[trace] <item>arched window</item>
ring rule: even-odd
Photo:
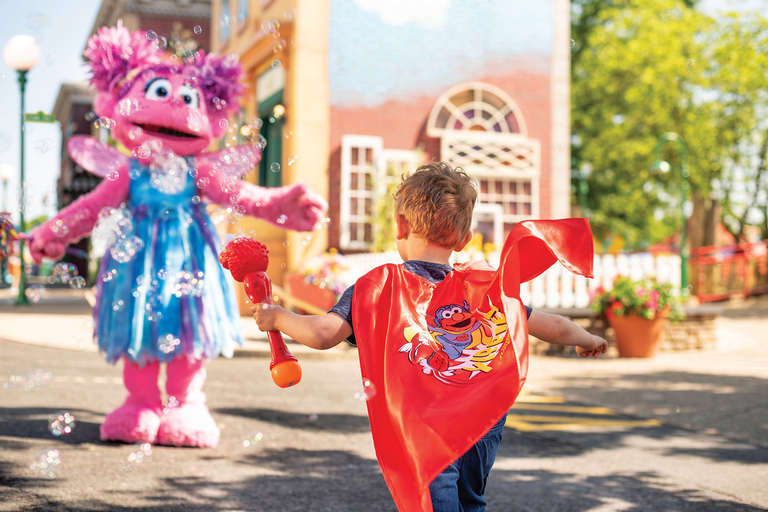
[[[480,225],[502,221],[506,234],[516,222],[539,216],[540,141],[527,137],[527,127],[521,111],[514,101],[502,90],[497,87],[480,82],[469,82],[452,87],[437,99],[430,113],[427,124],[427,135],[441,139],[440,159],[456,167],[460,167],[477,180],[479,187],[479,203],[484,206],[476,209],[476,221]],[[486,240],[501,243],[490,233],[483,233]]]
[[[498,133],[515,133],[527,136],[527,129],[520,110],[511,98],[502,90],[492,85],[479,82],[470,82],[453,87],[441,95],[436,102],[430,114],[427,124],[427,134],[432,137],[441,137],[445,132],[462,130]]]

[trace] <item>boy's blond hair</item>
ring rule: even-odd
[[[477,198],[477,189],[474,181],[460,168],[453,169],[450,165],[444,162],[432,162],[421,166],[412,174],[404,178],[394,195],[396,215],[403,215],[413,233],[439,246],[451,248],[460,243],[470,231],[474,206]]]

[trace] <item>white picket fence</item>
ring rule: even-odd
[[[661,282],[669,282],[678,287],[681,279],[680,270],[680,257],[676,255],[653,255],[648,253],[594,255],[594,278],[590,279],[573,275],[558,262],[541,275],[529,282],[522,284],[520,293],[523,303],[534,308],[551,308],[564,309],[587,308],[596,289],[601,286],[606,289],[611,289],[614,278],[618,275],[626,275],[636,280],[648,276],[654,276]],[[401,259],[396,251],[391,252],[348,255],[343,260],[349,268],[352,277],[359,277],[379,265],[387,263],[402,263]],[[463,262],[483,259],[483,253],[454,253],[453,262]],[[492,266],[498,267],[500,253],[490,253],[487,259]]]

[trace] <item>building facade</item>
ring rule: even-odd
[[[267,142],[261,171],[253,180],[267,186],[303,181],[328,198],[330,206],[328,229],[312,235],[308,248],[305,234],[267,234],[270,241],[285,239],[287,270],[295,270],[306,257],[330,247],[349,253],[382,249],[376,235],[389,223],[390,194],[402,174],[429,160],[444,160],[467,171],[479,183],[480,195],[475,226],[484,243],[500,244],[515,223],[525,219],[566,217],[570,215],[569,18],[570,3],[562,0],[490,2],[483,0],[438,0],[414,3],[407,9],[394,9],[391,2],[368,0],[212,0],[212,49],[238,54],[248,73],[253,100],[246,108],[246,117],[255,120]],[[281,169],[277,175],[266,171],[276,164]]]

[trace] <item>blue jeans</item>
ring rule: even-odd
[[[429,486],[434,512],[485,512],[486,502],[483,496],[488,476],[493,465],[502,439],[502,433],[506,415],[482,438],[468,451],[457,460],[446,468]]]

